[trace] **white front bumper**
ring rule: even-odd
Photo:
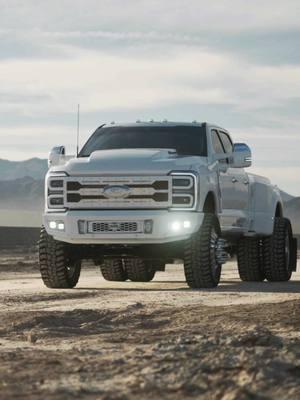
[[[43,217],[43,221],[46,231],[57,240],[70,243],[79,244],[140,244],[165,243],[188,239],[192,233],[198,231],[203,222],[204,214],[197,212],[172,212],[163,210],[107,210],[103,211],[93,210],[72,210],[64,213],[46,213]],[[131,233],[125,232],[93,233],[79,233],[78,221],[95,222],[122,222],[135,221],[143,224],[145,220],[153,220],[153,228],[152,233]],[[64,223],[64,230],[51,229],[49,225],[51,221],[59,221]],[[184,221],[190,221],[190,227],[183,227]],[[177,227],[178,229],[174,229],[174,221]]]

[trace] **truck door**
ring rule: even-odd
[[[229,163],[227,173],[230,177],[231,181],[233,184],[233,189],[231,201],[231,206],[236,218],[233,218],[233,222],[235,230],[243,230],[248,228],[249,220],[249,181],[247,173],[241,168],[231,168]],[[226,132],[219,130],[218,132],[225,152],[230,158],[230,155],[233,151],[233,144],[229,136]],[[230,160],[227,158],[228,162]]]
[[[211,136],[213,151],[217,154],[224,154],[224,159],[219,160],[218,170],[219,184],[221,203],[222,212],[220,216],[220,222],[222,227],[228,229],[235,226],[236,221],[235,198],[235,183],[234,177],[232,173],[231,168],[229,168],[229,161],[226,155],[224,146],[221,141],[220,136],[217,130],[213,129],[211,132]]]

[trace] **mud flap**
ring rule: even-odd
[[[290,263],[290,267],[292,271],[296,271],[297,267],[297,240],[296,238],[292,238],[291,245],[291,254]]]

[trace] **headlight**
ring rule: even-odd
[[[63,205],[64,204],[64,200],[63,197],[49,197],[49,201],[50,205],[57,206]]]
[[[65,183],[65,179],[64,179],[66,175],[61,174],[53,175],[48,176],[46,184],[47,204],[48,208],[51,209],[64,209],[64,205]]]
[[[55,189],[58,188],[63,188],[64,184],[64,183],[63,179],[51,179],[50,182],[50,187]]]
[[[172,209],[180,210],[195,209],[197,204],[198,189],[197,188],[197,176],[192,173],[187,173],[174,172],[172,175]]]

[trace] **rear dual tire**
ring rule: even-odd
[[[112,281],[125,281],[128,279],[134,282],[148,282],[152,280],[155,276],[156,268],[151,261],[144,260],[141,258],[129,258],[123,259],[106,259],[100,267],[100,269],[105,280]]]
[[[122,259],[106,259],[100,267],[100,269],[104,279],[108,281],[126,281],[128,278],[127,274],[123,267]]]
[[[155,274],[155,270],[150,263],[142,259],[138,258],[131,258],[129,259],[124,259],[124,266],[127,273],[129,279],[134,282],[149,282],[154,278]]]
[[[292,245],[293,235],[290,221],[282,217],[276,217],[274,223],[274,228],[273,235],[269,237],[260,239],[256,238],[243,238],[239,241],[238,248],[238,270],[241,281],[256,282],[260,282],[266,279],[271,282],[289,281],[292,274]]]
[[[287,281],[291,279],[292,273],[291,261],[292,253],[292,243],[293,237],[291,224],[289,220],[285,218],[275,218],[274,225],[274,232],[272,236],[263,240],[263,262],[265,275],[267,280],[273,282]]]
[[[265,272],[264,272],[262,256],[261,255],[262,245],[260,240],[256,238],[251,238],[245,237],[240,240],[238,244],[237,254],[238,270],[241,281],[252,282],[262,282],[265,278]]]

